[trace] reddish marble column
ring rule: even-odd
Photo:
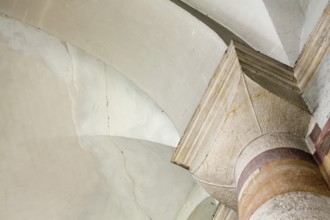
[[[249,144],[244,150],[237,161],[235,173],[238,197],[238,203],[239,215],[241,220],[254,219],[273,219],[276,217],[290,219],[325,219],[330,216],[330,193],[325,182],[313,157],[309,152],[304,140],[286,133],[278,133],[276,134],[268,134],[260,137]]]

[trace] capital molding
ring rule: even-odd
[[[197,160],[201,161],[208,152],[223,124],[229,112],[237,90],[240,79],[245,76],[252,80],[268,91],[287,102],[292,104],[304,111],[308,112],[306,105],[301,96],[300,91],[293,73],[292,68],[249,47],[240,43],[232,41],[227,50],[216,72],[212,78],[203,96],[201,101],[184,133],[172,158],[172,162],[185,168],[190,170],[192,163]]]

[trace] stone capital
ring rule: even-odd
[[[212,196],[223,202],[231,208],[237,209],[237,202],[235,178],[235,166],[240,155],[248,144],[262,136],[272,134],[289,134],[298,139],[303,139],[306,133],[310,119],[310,114],[302,98],[293,73],[293,69],[240,43],[232,42],[223,58],[187,128],[172,159],[173,162],[189,170],[192,174]]]

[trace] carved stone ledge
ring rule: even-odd
[[[297,85],[302,92],[312,77],[318,70],[324,58],[325,57],[330,46],[330,3],[329,1],[317,25],[308,39],[296,63],[294,70],[294,75],[297,80]]]

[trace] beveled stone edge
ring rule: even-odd
[[[312,155],[300,149],[287,147],[278,147],[280,148],[275,148],[267,150],[261,153],[252,159],[246,166],[240,175],[240,176],[237,182],[237,186],[236,189],[238,197],[244,184],[253,172],[258,169],[261,169],[265,164],[270,163],[274,161],[286,159],[293,159],[306,161],[311,163],[312,164],[316,165],[316,163]]]
[[[191,164],[204,142],[206,142],[213,138],[210,138],[211,132],[207,132],[204,130],[209,130],[212,125],[215,125],[215,121],[221,124],[225,120],[226,112],[220,114],[218,109],[214,108],[214,106],[222,106],[223,111],[229,109],[232,100],[227,101],[224,97],[237,87],[237,82],[231,79],[241,75],[241,69],[237,57],[234,43],[232,41],[223,57],[204,94],[199,105],[196,109],[195,112],[186,129],[170,162],[172,162],[189,170]],[[217,116],[216,120],[213,116]]]
[[[330,2],[328,2],[324,10],[322,15],[313,31],[310,35],[306,43],[305,43],[304,47],[297,60],[294,70],[294,75],[297,80],[297,85],[302,92],[303,92],[312,77],[317,71],[320,67],[324,58],[329,50],[330,44]]]

